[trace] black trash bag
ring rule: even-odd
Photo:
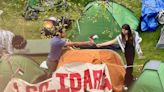
[[[27,20],[37,20],[38,18],[38,16],[39,12],[37,11],[31,11],[33,10],[25,12],[24,18]]]

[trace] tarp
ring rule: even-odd
[[[58,67],[60,67],[66,64],[68,64],[74,62],[78,62],[76,61],[86,63],[99,64],[103,64],[103,63],[107,64],[109,70],[109,74],[111,78],[112,86],[113,91],[116,92],[122,92],[122,88],[124,83],[124,80],[125,70],[123,62],[120,56],[115,52],[111,50],[69,50],[64,53],[60,59],[60,61],[58,65]]]
[[[150,60],[144,67],[143,72],[138,79],[134,85],[131,91],[129,92],[164,92],[164,63],[160,61],[156,60]]]
[[[160,10],[164,9],[164,0],[142,0],[142,4],[141,17],[141,30],[144,31],[155,31],[158,26],[158,22],[156,18],[156,17]]]
[[[108,41],[114,38],[119,34],[121,33],[121,28],[123,24],[129,24],[131,28],[135,30],[137,27],[139,23],[137,18],[134,16],[133,12],[128,9],[125,7],[121,5],[114,2],[99,1],[95,1],[88,4],[85,8],[84,14],[81,17],[77,22],[76,25],[74,32],[72,36],[72,40],[75,41],[84,41],[88,40],[88,36],[89,37],[92,35],[98,35],[99,39],[95,40],[97,42],[103,42]]]
[[[27,44],[24,51],[16,50],[15,48],[14,53],[20,54],[33,55],[48,54],[50,50],[50,43],[51,39],[36,39],[32,40],[27,40]]]
[[[43,92],[84,92],[92,90],[92,92],[95,92],[95,90],[98,92],[112,92],[112,86],[108,70],[107,66],[104,64],[99,64],[95,65],[88,63],[73,63],[65,65],[64,66],[57,69],[58,70],[54,72],[52,78],[46,80],[42,82],[35,84],[30,84],[20,79],[12,79],[6,87],[4,92]]]

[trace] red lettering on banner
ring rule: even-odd
[[[41,84],[40,84],[39,88],[39,92],[47,92],[48,87],[49,85],[49,81]]]
[[[94,81],[94,89],[98,88],[99,90],[100,86],[100,82],[102,78],[102,70],[95,70],[93,71]]]
[[[79,73],[73,73],[75,74],[70,74],[70,84],[71,92],[79,92],[79,91],[81,88],[81,77]],[[75,87],[75,79],[74,81],[75,77],[77,81],[77,87]]]
[[[84,90],[88,89],[87,88],[87,85],[89,85],[89,89],[92,89],[93,88],[92,85],[90,74],[89,69],[88,69],[84,71]]]
[[[50,91],[45,91],[48,92],[56,92],[56,90],[48,90]]]
[[[106,74],[105,70],[91,70],[87,69],[83,72],[79,73],[58,73],[54,74],[57,76],[52,77],[52,80],[48,80],[37,84],[35,85],[31,85],[24,83],[18,85],[18,82],[22,82],[20,81],[16,82],[14,81],[12,85],[11,83],[9,87],[12,86],[15,92],[78,92],[84,90],[84,91],[88,89],[98,89],[102,90],[106,89],[111,90],[112,88],[112,86],[110,80]],[[19,89],[19,85],[22,85],[22,89],[21,86]],[[51,83],[52,83],[52,85],[51,87],[50,84]],[[93,75],[92,72],[89,71],[93,71]],[[53,80],[53,78],[55,78],[54,81]],[[56,83],[53,83],[51,82],[55,82]],[[84,72],[84,77],[83,75]],[[49,89],[49,85],[50,87]],[[91,79],[92,78],[94,79]]]
[[[102,83],[100,87],[100,90],[104,90],[105,89],[105,85],[104,84],[106,83]]]
[[[16,90],[18,92],[19,92],[18,86],[16,82],[15,83],[14,81],[13,86]]]
[[[37,91],[37,87],[35,86],[26,86],[26,92],[33,92]]]
[[[105,72],[104,70],[103,76],[104,80],[104,82],[105,83],[101,84],[100,89],[103,90],[107,87],[109,91],[110,89],[111,91],[112,87],[107,77],[106,76]]]
[[[60,83],[61,89],[58,89],[58,92],[69,92],[69,88],[65,88],[65,85],[64,82],[65,84],[64,80],[67,76],[68,78],[68,74],[60,73],[56,73],[56,77],[59,77],[60,79]]]
[[[111,85],[108,79],[109,78],[105,78],[105,89],[107,87],[109,90],[112,89]]]

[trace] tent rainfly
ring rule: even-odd
[[[163,28],[162,27],[160,37],[156,46],[158,48],[164,48],[164,25]]]
[[[132,29],[134,30],[137,28],[138,24],[139,23],[137,18],[134,16],[133,12],[128,9],[125,7],[121,5],[114,2],[99,1],[95,1],[88,4],[85,8],[85,10],[83,16],[77,21],[74,33],[72,39],[74,41],[84,41],[88,40],[88,36],[89,37],[92,35],[98,35],[99,39],[96,40],[96,42],[102,42],[110,40],[114,38],[119,34],[120,34],[122,25],[125,24],[129,24]]]
[[[164,92],[164,63],[156,60],[150,60],[149,62],[145,64],[143,71],[139,78],[133,86],[130,92]]]
[[[45,73],[34,60],[28,57],[21,55],[12,55],[7,58],[6,56],[5,56],[0,59],[0,84],[1,82],[0,87],[0,92],[3,92],[4,89],[8,83],[13,77],[20,78],[27,81],[28,82],[32,83],[36,81],[34,80],[39,77],[37,76],[43,75]]]

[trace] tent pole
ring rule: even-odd
[[[80,28],[78,20],[76,22],[78,27],[78,31],[80,35]]]

